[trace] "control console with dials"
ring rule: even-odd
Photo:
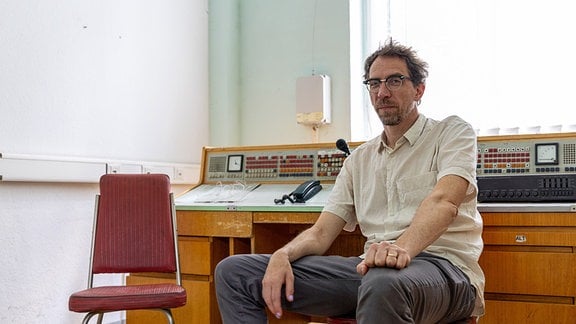
[[[572,133],[498,136],[486,138],[478,138],[477,175],[479,191],[478,196],[478,201],[483,202],[547,202],[576,201],[576,134]]]

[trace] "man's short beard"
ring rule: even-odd
[[[381,122],[382,120],[383,125],[390,126],[394,126],[400,124],[400,123],[402,119],[400,115],[396,115],[392,116],[389,116],[381,117]]]
[[[399,108],[395,109],[392,113],[388,114],[384,113],[384,116],[379,116],[381,121],[382,121],[383,125],[388,126],[394,126],[398,125],[410,114],[412,110],[416,108],[415,104],[412,107],[406,110],[403,110]]]

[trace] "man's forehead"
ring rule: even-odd
[[[378,74],[384,73],[388,75],[396,73],[404,74],[404,75],[408,74],[407,66],[404,60],[400,58],[396,57],[377,57],[371,66],[369,72],[371,76],[374,73],[380,73]]]

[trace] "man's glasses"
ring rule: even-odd
[[[393,75],[383,79],[378,79],[376,78],[364,80],[363,82],[370,93],[378,93],[380,89],[383,82],[388,90],[393,91],[399,89],[402,85],[404,80],[410,80],[410,78],[403,75]]]

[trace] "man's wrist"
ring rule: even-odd
[[[272,255],[272,257],[278,258],[282,258],[287,260],[289,262],[291,261],[290,258],[288,251],[284,248],[283,248],[276,250]]]

